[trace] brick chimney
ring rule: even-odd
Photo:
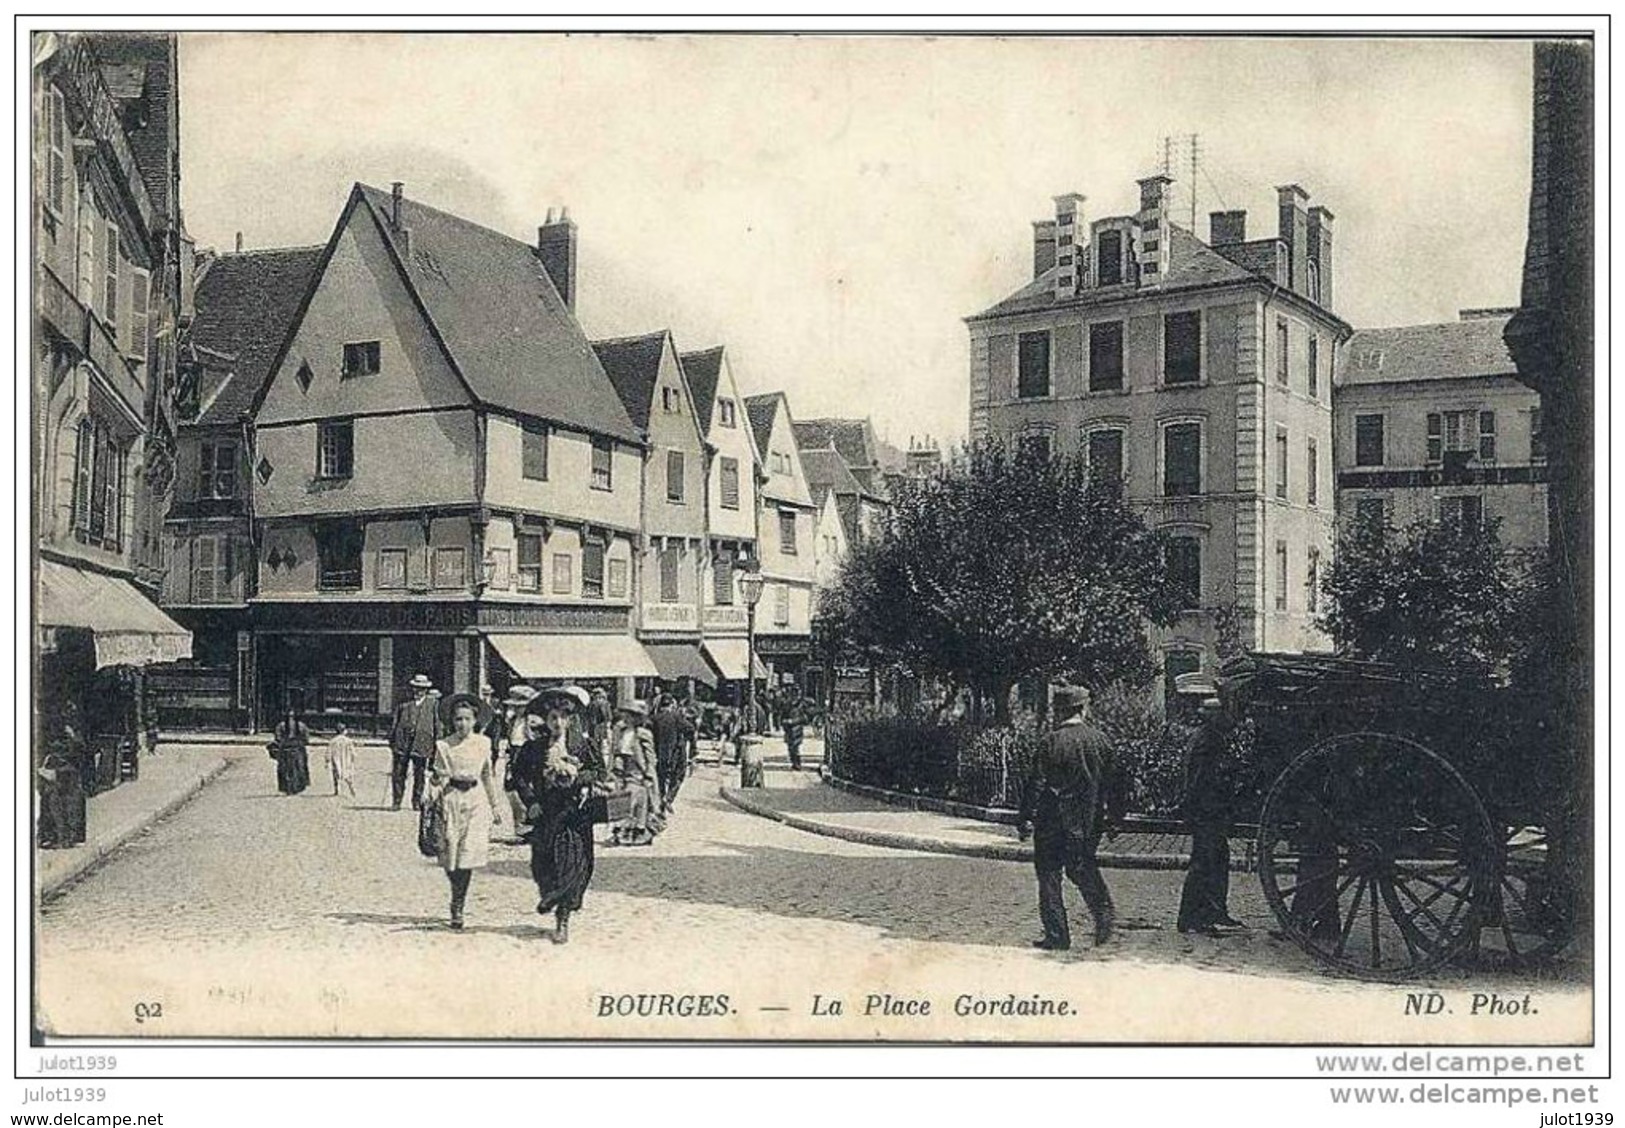
[[[1083,285],[1086,266],[1080,234],[1085,230],[1083,207],[1086,197],[1078,193],[1068,193],[1054,197],[1055,209],[1056,260],[1057,272],[1054,284],[1054,294],[1057,300],[1065,300],[1076,296]]]
[[[1247,212],[1243,210],[1210,212],[1210,234],[1209,245],[1215,247],[1246,243],[1246,224]]]
[[[1308,259],[1314,266],[1314,283],[1310,287],[1309,296],[1325,309],[1332,310],[1334,306],[1332,236],[1332,224],[1335,217],[1327,208],[1318,205],[1309,209],[1307,223],[1308,245]]]
[[[1307,297],[1308,229],[1308,215],[1304,207],[1310,195],[1298,184],[1278,185],[1279,240],[1286,245],[1288,253],[1288,288]]]
[[[1033,221],[1033,278],[1037,279],[1056,265],[1056,226],[1053,220]]]
[[[554,210],[549,208],[544,224],[538,228],[537,254],[543,267],[565,305],[573,313],[575,309],[577,262],[577,229],[569,216],[567,207],[562,207],[555,220]]]
[[[1133,250],[1133,261],[1137,264],[1140,281],[1148,283],[1159,283],[1168,270],[1170,234],[1171,177],[1160,174],[1138,180],[1140,195],[1140,206],[1135,218],[1135,244]]]
[[[409,263],[411,259],[411,247],[410,230],[404,225],[402,207],[404,196],[404,182],[391,182],[390,226],[400,247],[402,258]]]

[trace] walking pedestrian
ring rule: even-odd
[[[670,814],[687,771],[689,742],[694,732],[693,723],[670,695],[663,695],[657,712],[651,726],[655,749],[655,769],[658,781],[659,808],[662,815]]]
[[[1084,688],[1067,686],[1055,692],[1055,729],[1042,741],[1022,798],[1020,837],[1033,839],[1043,936],[1032,944],[1042,950],[1067,950],[1072,942],[1062,888],[1062,873],[1079,889],[1093,917],[1095,946],[1105,944],[1112,937],[1115,915],[1112,901],[1099,869],[1097,851],[1103,829],[1102,790],[1109,753],[1108,739],[1088,718],[1088,693]]]
[[[86,840],[88,812],[86,778],[84,767],[86,745],[80,731],[81,727],[77,705],[70,701],[62,703],[53,722],[42,728],[43,748],[37,769],[39,792],[37,823],[38,845],[42,848],[62,848],[80,845]]]
[[[419,810],[421,806],[426,766],[445,730],[437,704],[431,693],[433,682],[420,671],[408,683],[413,691],[412,700],[404,703],[397,709],[391,735],[393,810],[399,810],[404,796],[408,769],[412,776],[412,810]]]
[[[305,791],[310,782],[308,754],[309,730],[299,718],[295,709],[291,705],[274,731],[269,753],[277,765],[277,782],[279,791],[284,795],[294,795]]]
[[[450,928],[462,930],[464,909],[474,869],[483,868],[489,861],[489,840],[493,824],[502,820],[492,768],[490,740],[482,731],[489,723],[489,706],[472,694],[455,694],[444,700],[443,711],[450,736],[436,742],[426,802],[439,804],[441,814],[438,859],[450,882]]]
[[[347,790],[352,800],[356,798],[353,775],[356,753],[355,745],[344,722],[339,722],[336,733],[329,741],[326,748],[326,760],[332,779],[334,796],[339,797],[341,785]]]
[[[806,703],[802,700],[798,687],[787,690],[780,704],[780,718],[792,771],[800,771],[802,767],[801,751],[806,721]]]
[[[585,730],[602,757],[608,762],[610,753],[609,748],[611,735],[616,719],[616,714],[607,692],[602,686],[595,686],[591,691],[589,705],[584,717]]]
[[[504,701],[505,740],[501,778],[509,808],[514,842],[523,842],[526,825],[526,802],[521,798],[517,783],[519,766],[527,743],[540,734],[544,727],[542,719],[529,713],[528,708],[537,695],[537,691],[525,683],[517,683],[510,688],[508,696]]]
[[[1219,926],[1241,926],[1228,913],[1229,865],[1228,827],[1230,814],[1225,766],[1229,763],[1228,750],[1235,731],[1234,722],[1218,696],[1204,696],[1199,707],[1199,726],[1188,751],[1183,811],[1192,838],[1191,857],[1183,887],[1177,922],[1178,932],[1217,935]]]
[[[612,830],[611,845],[644,846],[652,844],[655,835],[661,829],[658,755],[654,735],[647,723],[647,708],[641,700],[631,699],[621,706],[620,717],[611,739],[613,755],[611,763],[618,789],[630,795],[630,814]]]
[[[542,690],[528,708],[543,718],[543,728],[523,748],[516,780],[530,820],[531,872],[538,891],[537,913],[555,913],[554,943],[567,943],[570,916],[581,909],[594,867],[593,823],[585,802],[593,789],[609,778],[604,761],[578,722],[577,715],[591,702],[587,693],[576,685]]]

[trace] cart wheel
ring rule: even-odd
[[[1258,840],[1259,871],[1265,895],[1285,933],[1319,961],[1340,972],[1376,979],[1401,979],[1422,973],[1464,951],[1475,939],[1496,881],[1499,842],[1477,794],[1448,762],[1418,743],[1389,734],[1355,733],[1332,738],[1303,753],[1278,776],[1265,801]]]
[[[1467,955],[1474,962],[1489,966],[1521,967],[1552,957],[1569,944],[1573,933],[1573,904],[1548,848],[1551,841],[1545,827],[1510,824],[1503,838],[1503,860],[1495,895],[1487,905],[1481,927]]]

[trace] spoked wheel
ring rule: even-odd
[[[1376,979],[1402,979],[1419,974],[1463,952],[1476,939],[1498,872],[1499,840],[1476,793],[1449,763],[1418,743],[1388,734],[1354,733],[1327,740],[1301,755],[1279,776],[1265,800],[1258,841],[1259,872],[1266,896],[1285,933],[1319,961],[1341,972]]]
[[[1475,962],[1489,966],[1524,966],[1551,957],[1568,945],[1573,933],[1573,903],[1551,854],[1549,832],[1541,826],[1509,825],[1503,836],[1504,857],[1494,898],[1487,904],[1481,928],[1467,954]]]

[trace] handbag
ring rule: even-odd
[[[445,834],[444,815],[439,798],[426,799],[421,807],[418,831],[418,850],[426,857],[434,857],[438,855]]]
[[[633,804],[631,794],[628,790],[601,795],[590,795],[584,806],[593,824],[605,824],[621,822],[631,817]]]

